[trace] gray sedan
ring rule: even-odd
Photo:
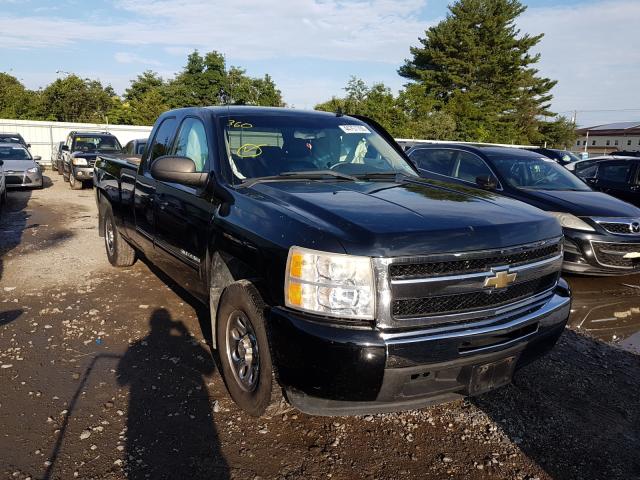
[[[40,157],[32,157],[29,151],[23,146],[19,144],[0,144],[0,160],[2,160],[7,188],[31,187],[36,188],[43,188],[43,178],[41,168],[36,162]]]

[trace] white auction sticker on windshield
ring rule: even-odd
[[[362,125],[340,125],[339,128],[344,132],[350,134],[367,134],[371,133],[369,129],[366,127]]]

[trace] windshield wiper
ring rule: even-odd
[[[369,172],[361,174],[357,174],[357,178],[360,180],[367,180],[388,179],[393,180],[400,176],[407,176],[401,172],[394,171],[392,172]]]
[[[327,177],[344,180],[355,181],[359,181],[359,178],[354,176],[330,170],[312,170],[308,171],[300,171],[284,172],[279,175],[251,178],[238,185],[244,187],[249,187],[257,183],[272,181],[289,180],[293,180],[297,179],[304,180],[315,180],[326,179]]]

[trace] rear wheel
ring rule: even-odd
[[[136,251],[124,239],[118,231],[114,219],[111,205],[107,204],[105,205],[102,217],[104,233],[106,253],[110,263],[114,266],[121,267],[127,267],[133,265],[136,260]]]
[[[252,416],[261,416],[270,404],[279,402],[282,398],[281,389],[275,378],[264,313],[265,305],[258,291],[252,283],[242,279],[226,288],[221,298],[217,314],[216,337],[223,377],[230,395],[237,405]]]

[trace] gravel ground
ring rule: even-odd
[[[266,478],[368,478],[623,479],[640,478],[640,358],[627,341],[640,327],[640,277],[619,279],[570,279],[576,293],[575,316],[556,349],[544,359],[520,371],[511,385],[474,399],[398,414],[343,418],[309,417],[284,405],[269,418],[255,419],[242,414],[229,399],[208,347],[210,335],[205,312],[181,290],[143,262],[123,271],[109,267],[98,234],[92,190],[73,191],[52,173],[45,190],[10,192],[8,206],[0,215],[0,457],[0,475],[4,478],[130,478],[218,478],[249,479]],[[624,322],[624,336],[614,322],[599,340],[598,322],[613,318]],[[596,310],[603,304],[616,306],[602,317]]]

